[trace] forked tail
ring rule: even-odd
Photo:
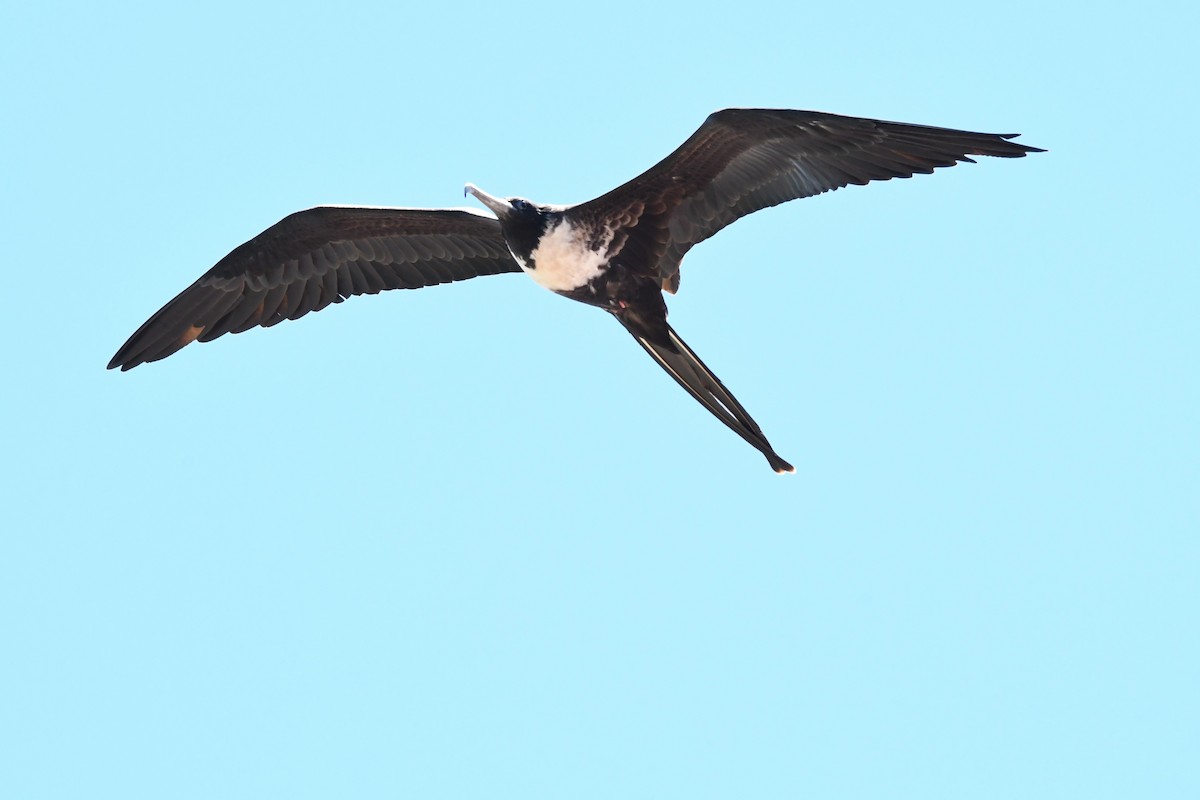
[[[638,342],[663,369],[709,411],[764,455],[777,474],[795,472],[794,467],[775,453],[762,431],[746,410],[671,327],[667,324],[667,340],[663,342],[653,341],[637,329],[635,325],[620,316],[616,315]]]

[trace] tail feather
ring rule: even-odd
[[[777,474],[795,472],[794,467],[775,453],[762,431],[746,410],[671,327],[667,325],[668,337],[664,343],[651,340],[621,316],[617,316],[647,353],[677,382],[715,416],[764,455]]]

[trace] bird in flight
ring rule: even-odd
[[[147,320],[114,355],[107,367],[125,370],[167,357],[188,344],[300,317],[352,296],[402,288],[412,289],[492,274],[523,272],[552,292],[610,312],[661,367],[710,412],[759,451],[777,473],[795,472],[773,449],[757,423],[668,323],[663,291],[673,294],[679,289],[681,261],[691,248],[741,217],[767,207],[847,186],[898,178],[974,160],[968,156],[1021,157],[1041,149],[1010,141],[1018,134],[988,134],[799,110],[727,109],[713,113],[679,148],[643,174],[595,199],[575,205],[546,205],[515,197],[501,200],[468,183],[465,189],[496,216],[468,209],[423,209],[326,206],[295,212],[235,249]]]

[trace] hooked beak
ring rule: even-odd
[[[468,194],[473,195],[482,203],[500,218],[504,218],[512,212],[512,207],[508,201],[500,198],[495,197],[485,192],[472,184],[466,183],[464,190],[464,197]]]

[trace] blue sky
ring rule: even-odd
[[[207,4],[200,6],[13,3],[2,12],[0,193],[8,252],[3,533],[0,539],[0,795],[25,798],[1181,797],[1198,794],[1200,493],[1195,131],[1195,11],[1148,3],[1119,15],[1022,1],[980,10],[953,3],[822,5],[740,3],[731,11],[649,4]],[[721,106],[794,107],[1004,133],[1051,151],[1022,161],[992,161],[789,204],[745,219],[689,253],[672,323],[745,404],[798,474],[782,477],[671,382],[606,315],[554,297],[519,275],[354,300],[300,321],[200,345],[124,375],[103,370],[110,355],[145,318],[235,246],[296,209],[327,203],[456,207],[465,183],[553,203],[586,200],[649,168]]]

